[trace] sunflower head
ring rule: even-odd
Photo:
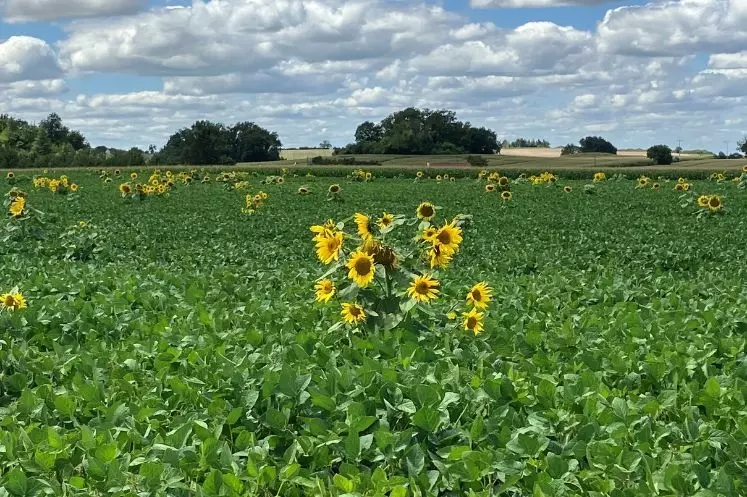
[[[505,191],[501,193],[501,196],[502,200],[507,201],[512,199],[512,193],[509,191]]]
[[[501,176],[498,180],[498,182],[499,186],[504,187],[508,185],[509,183],[509,179],[505,176]]]
[[[572,191],[572,187],[568,186],[565,186],[563,189],[564,192],[567,193],[571,193]]]
[[[678,184],[685,184],[686,182],[686,181],[683,177],[679,177],[677,181]]]
[[[654,183],[652,186],[653,189],[656,190],[660,189],[660,184],[658,183]]]
[[[685,191],[689,191],[691,187],[692,186],[688,183],[684,183],[686,184],[683,184],[683,190]]]
[[[723,205],[722,201],[720,197],[716,195],[712,196],[711,196],[708,202],[708,208],[713,212],[717,211],[721,209]]]
[[[341,189],[339,184],[331,184],[328,189],[329,193],[334,194],[340,193]]]
[[[282,176],[278,176],[276,179],[276,183],[279,184],[283,184],[284,182],[284,178]]]
[[[366,215],[361,213],[355,213],[354,220],[357,226],[357,230],[360,237],[365,240],[372,237],[372,226],[370,218]]]
[[[742,172],[747,173],[747,165],[744,165],[742,168]]]
[[[301,186],[300,188],[299,186],[297,193],[301,195],[305,195],[309,193],[309,189],[307,187],[303,186]]]
[[[485,185],[485,191],[489,193],[494,192],[495,190],[495,185],[491,183]]]
[[[397,257],[393,249],[389,246],[376,243],[375,248],[373,254],[374,263],[381,265],[389,269],[394,269],[397,263]]]
[[[684,186],[683,184],[678,182],[675,186],[674,189],[676,191],[682,191],[684,190]]]
[[[479,282],[470,289],[467,294],[467,304],[484,310],[492,299],[492,289],[484,282]]]
[[[410,286],[407,291],[407,294],[413,299],[417,301],[426,303],[437,298],[439,293],[438,287],[440,286],[440,283],[429,275],[425,273],[425,275],[415,277],[412,281]]]
[[[394,216],[391,214],[384,212],[381,217],[377,220],[377,224],[381,230],[385,229],[392,225],[392,224],[394,220]]]
[[[69,187],[72,192],[77,192],[79,188],[77,184],[73,183],[69,185],[71,186]]]
[[[128,195],[132,192],[131,186],[129,183],[123,183],[119,185],[119,190],[123,197],[124,196]]]
[[[315,238],[317,251],[317,256],[322,263],[329,264],[339,259],[339,256],[342,250],[343,240],[343,234],[339,232],[332,233],[326,232],[316,236]]]
[[[472,308],[469,312],[463,313],[463,319],[464,329],[473,332],[476,336],[484,330],[483,325],[484,313],[478,312],[476,308]]]
[[[362,250],[358,250],[350,255],[349,259],[346,266],[349,270],[348,277],[356,283],[359,287],[364,288],[368,286],[373,280],[375,273],[375,266],[373,257]]]
[[[448,179],[452,182],[455,182],[456,180],[457,179],[453,176],[452,176]]]
[[[709,205],[710,197],[706,195],[702,195],[698,197],[697,202],[700,207],[707,208]]]
[[[15,218],[21,217],[25,210],[26,202],[26,198],[22,196],[18,196],[13,199],[10,205],[8,211],[11,216]]]
[[[436,178],[437,181],[441,181],[442,180],[442,176],[441,175],[437,175]]]
[[[426,242],[432,243],[435,237],[438,232],[437,228],[433,226],[429,226],[424,229],[422,234],[421,235],[421,239]]]
[[[13,179],[15,176],[13,172],[11,171],[9,171],[6,176],[7,179]]]
[[[417,171],[416,176],[418,178],[422,178],[424,174],[422,171]]]
[[[137,179],[138,178],[138,174],[136,172],[132,172],[130,175],[130,177],[133,181]]]
[[[432,203],[428,202],[422,202],[417,208],[416,213],[418,218],[422,220],[430,221],[435,215],[436,211],[435,207]]]
[[[0,295],[0,309],[7,310],[11,312],[27,308],[27,302],[25,298],[21,293],[15,292],[11,292]]]
[[[334,283],[329,279],[324,279],[315,284],[315,294],[317,302],[328,302],[335,295],[336,289]]]
[[[353,303],[343,303],[342,306],[341,316],[344,322],[350,324],[356,324],[362,322],[366,320],[366,316],[365,312],[363,308],[357,304]]]

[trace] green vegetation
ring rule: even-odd
[[[672,150],[668,146],[664,145],[657,145],[650,147],[647,151],[647,158],[652,159],[656,165],[670,165],[673,161]]]
[[[120,175],[67,172],[79,191],[65,195],[31,187],[30,175],[20,171],[9,181],[28,192],[25,221],[8,218],[0,247],[1,293],[17,289],[27,300],[27,309],[0,310],[2,425],[0,432],[0,479],[5,495],[136,496],[468,496],[739,497],[747,494],[747,357],[744,352],[747,329],[745,190],[731,181],[690,181],[690,192],[674,192],[674,181],[642,189],[628,180],[572,180],[560,169],[557,181],[539,186],[511,180],[512,200],[504,201],[474,177],[449,181],[374,178],[367,182],[287,174],[283,180],[264,181],[271,171],[221,175],[211,168],[177,176],[168,194],[138,200],[121,198],[120,183],[147,182],[149,171],[123,169]],[[437,300],[410,309],[427,328],[414,328],[411,320],[389,330],[357,330],[340,324],[340,302],[314,303],[314,282],[322,274],[308,227],[332,218],[354,233],[353,213],[414,215],[421,200],[434,202],[437,225],[465,213],[464,239],[449,271],[436,271],[442,290]],[[484,279],[492,289],[494,301],[483,332],[475,336],[447,318],[448,304],[463,301],[469,287]],[[694,203],[699,194],[717,195],[724,206],[713,216]],[[246,194],[268,193],[261,208],[249,217],[241,212]],[[389,236],[398,243],[408,243],[417,224],[395,225]],[[332,182],[342,190],[332,198],[326,194]]]
[[[518,138],[510,142],[508,140],[504,140],[501,142],[502,148],[550,148],[550,142],[544,139],[534,139]]]

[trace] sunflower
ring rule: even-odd
[[[374,277],[375,269],[374,260],[372,256],[361,250],[358,250],[352,254],[351,254],[346,266],[349,270],[348,277],[356,283],[359,287],[364,288],[370,284]]]
[[[309,193],[309,189],[307,187],[303,186],[301,186],[300,188],[299,186],[297,193],[301,195],[305,195]]]
[[[138,177],[138,174],[136,172],[132,172],[130,175],[131,180],[135,181]]]
[[[344,322],[352,324],[359,322],[365,321],[366,315],[364,309],[357,304],[353,303],[343,303],[342,306],[341,316]]]
[[[209,183],[210,181],[210,177],[206,175],[206,176],[203,177],[201,181],[203,183]]]
[[[432,226],[429,226],[424,229],[422,234],[421,235],[421,239],[427,242],[428,242],[432,243],[435,237],[438,232],[437,228],[436,228]]]
[[[564,192],[566,193],[570,193],[572,192],[572,188],[569,186],[565,186],[563,189]]]
[[[658,183],[654,183],[652,186],[653,189],[655,190],[659,190],[660,188],[660,184]]]
[[[331,184],[328,189],[329,193],[334,194],[340,193],[341,189],[339,185],[340,184]]]
[[[422,178],[424,174],[422,171],[417,171],[416,176],[418,178]]]
[[[452,182],[455,182],[456,180],[457,179],[453,176],[452,176],[448,179]]]
[[[459,246],[463,239],[461,228],[452,223],[450,223],[440,228],[433,239],[434,246],[438,247],[440,251],[449,256],[458,250]]]
[[[280,176],[276,178],[276,183],[279,184],[283,184],[284,182],[284,178],[281,176]]]
[[[266,200],[268,198],[268,194],[264,192],[259,192],[260,197],[261,195],[262,200]]]
[[[377,224],[382,230],[388,227],[393,223],[394,219],[393,215],[385,212],[383,212],[381,217],[377,220]]]
[[[684,187],[682,183],[677,183],[674,188],[675,191],[683,191],[684,189]]]
[[[649,180],[650,179],[646,177],[642,177],[637,180],[638,187],[643,188],[647,186],[648,186]]]
[[[746,165],[742,167],[742,172],[747,173],[747,165]]]
[[[442,176],[441,175],[437,175],[436,177],[436,181],[440,181],[442,180]]]
[[[680,184],[685,184],[686,182],[686,181],[683,177],[679,177],[677,181],[679,185]]]
[[[315,287],[316,301],[321,302],[327,302],[335,295],[336,289],[334,283],[329,279],[325,279],[316,283]]]
[[[449,178],[449,174],[445,173],[444,173],[442,178],[444,179],[442,180],[448,180]]]
[[[711,212],[715,212],[720,210],[722,207],[722,202],[720,197],[716,195],[712,196],[711,196],[708,202],[708,207]]]
[[[594,174],[593,182],[600,182],[606,180],[606,174],[603,172],[598,172]]]
[[[365,174],[365,178],[368,182],[369,181],[372,179],[372,173],[368,172],[366,172]]]
[[[683,183],[683,188],[685,191],[689,191],[691,186],[689,183],[685,183],[684,185]]]
[[[698,197],[697,202],[699,206],[703,208],[708,208],[709,204],[710,197],[706,195],[702,195]]]
[[[119,169],[115,169],[114,174],[116,175],[120,175],[121,173],[121,171]]]
[[[479,282],[470,289],[467,295],[467,304],[482,309],[486,309],[488,304],[492,299],[492,289],[484,282]]]
[[[119,185],[119,190],[122,196],[126,196],[130,194],[132,190],[130,184],[128,183],[123,183]]]
[[[160,182],[159,180],[154,178],[155,179],[151,179],[150,182],[151,186],[156,187],[160,184]]]
[[[342,252],[343,236],[341,232],[327,234],[329,236],[321,236],[317,241],[317,256],[322,263],[329,264],[334,260],[338,260],[341,250]]]
[[[6,293],[0,296],[0,308],[11,311],[14,311],[27,308],[27,303],[25,299],[22,294],[17,292],[13,293]]]
[[[485,191],[490,193],[495,191],[495,185],[491,183],[485,185]]]
[[[432,203],[428,202],[422,202],[417,208],[416,214],[419,219],[429,221],[434,217],[435,213],[435,207]]]
[[[9,171],[6,176],[7,179],[13,179],[15,176],[13,172],[11,171]]]
[[[73,183],[69,185],[71,186],[69,187],[72,192],[77,192],[79,188],[79,186],[77,184]]]
[[[9,206],[9,213],[14,217],[18,217],[22,216],[26,205],[26,201],[25,197],[17,196]]]
[[[438,281],[434,279],[426,273],[425,275],[415,277],[407,291],[408,295],[415,300],[421,302],[427,302],[437,298],[440,291],[436,288],[440,285]]]
[[[467,313],[463,313],[462,317],[464,318],[464,329],[472,332],[476,335],[483,331],[483,323],[484,313],[479,312],[474,308]]]
[[[372,237],[372,227],[370,218],[366,215],[361,213],[355,213],[354,218],[355,222],[357,225],[357,230],[360,237],[365,240]]]
[[[508,185],[509,184],[509,180],[507,177],[503,176],[499,178],[498,182],[499,186],[504,187]]]
[[[443,250],[441,246],[435,245],[431,250],[429,254],[430,262],[430,266],[432,269],[439,268],[446,268],[450,263],[453,257],[453,254],[448,253]]]
[[[512,199],[512,193],[509,191],[505,191],[501,193],[501,196],[502,200],[507,201]]]
[[[457,318],[457,314],[455,311],[451,311],[447,313],[446,317],[450,320],[454,320]]]
[[[167,190],[167,189],[166,185],[160,185],[157,190],[159,194],[164,194]]]

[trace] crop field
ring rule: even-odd
[[[281,158],[287,161],[292,161],[305,160],[316,156],[320,156],[325,157],[332,156],[333,150],[331,149],[293,149],[291,150],[283,150],[281,154]]]
[[[42,179],[20,172],[0,186],[5,211],[0,242],[0,495],[129,496],[488,497],[636,497],[647,496],[738,497],[747,495],[747,173],[708,180],[674,179],[564,178],[562,171],[530,178],[470,177],[454,179],[308,176],[265,177],[266,172],[220,173],[215,169],[168,173],[141,170],[46,172]]]

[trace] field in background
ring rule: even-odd
[[[295,149],[291,150],[281,150],[281,158],[290,161],[306,160],[318,156],[327,157],[332,155],[333,151],[332,149]]]
[[[505,148],[501,150],[501,155],[508,156],[536,157],[545,158],[561,157],[561,148]],[[646,158],[646,150],[618,150],[617,156]],[[688,159],[710,157],[710,155],[705,156],[697,154],[680,154],[680,159]]]

